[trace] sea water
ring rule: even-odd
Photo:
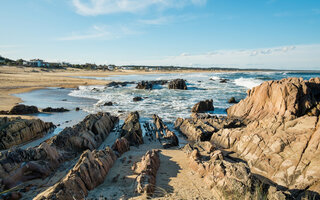
[[[140,122],[143,123],[152,121],[152,114],[158,114],[168,126],[173,130],[173,123],[179,117],[186,118],[190,117],[192,106],[201,100],[212,99],[215,110],[210,113],[217,115],[226,115],[226,109],[233,105],[227,102],[232,97],[239,101],[247,96],[247,90],[259,85],[264,81],[273,80],[277,80],[289,77],[301,77],[308,80],[312,77],[320,77],[320,73],[267,72],[243,72],[213,73],[207,72],[205,73],[171,73],[155,74],[133,75],[122,75],[103,77],[79,77],[82,78],[99,79],[113,81],[128,81],[135,82],[124,87],[107,87],[103,85],[97,86],[81,86],[77,89],[53,88],[48,88],[15,95],[22,99],[26,105],[34,105],[40,108],[51,107],[55,108],[62,107],[72,110],[70,112],[60,113],[47,113],[33,114],[44,121],[51,122],[58,126],[54,133],[47,135],[45,139],[52,137],[52,135],[57,134],[66,127],[71,126],[81,121],[87,115],[91,113],[103,112],[107,112],[120,117],[120,125],[128,113],[134,111],[138,111],[140,115]],[[185,80],[189,90],[169,90],[167,85],[157,85],[151,90],[146,90],[136,89],[137,82],[144,80],[171,80],[181,78]],[[25,147],[38,145],[44,139],[40,139],[28,145]],[[133,98],[138,96],[143,97],[143,101],[134,102]],[[113,106],[103,106],[107,102],[112,102]],[[228,79],[226,83],[220,83],[224,79]],[[80,108],[80,111],[75,111],[76,106]]]
[[[320,76],[320,73],[266,72],[247,72],[211,73],[208,72],[204,73],[181,73],[179,74],[171,73],[139,75],[123,75],[104,77],[83,77],[103,80],[116,81],[123,81],[136,82],[123,87],[89,86],[80,86],[78,90],[71,91],[69,95],[75,97],[88,98],[96,100],[97,102],[84,108],[87,113],[106,112],[110,112],[116,115],[133,111],[138,111],[142,117],[150,118],[153,114],[157,114],[165,121],[174,121],[179,117],[185,118],[190,117],[192,106],[201,100],[212,99],[215,110],[210,113],[218,115],[226,115],[226,109],[232,105],[228,101],[232,96],[238,101],[245,98],[247,90],[259,85],[263,82],[269,80],[277,80],[289,77],[302,77],[305,79]],[[179,78],[185,79],[189,90],[169,90],[167,85],[157,85],[151,90],[146,90],[136,89],[136,83],[140,81],[153,80],[172,80]],[[133,97],[143,97],[143,101],[134,102]],[[107,102],[113,102],[113,106],[103,106]],[[224,79],[228,79],[226,83],[220,83]]]

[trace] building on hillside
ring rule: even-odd
[[[32,59],[31,61],[30,59],[29,65],[35,67],[40,67],[44,66],[44,61],[39,59]]]

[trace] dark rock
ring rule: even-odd
[[[23,104],[20,104],[15,106],[10,110],[9,114],[16,115],[30,114],[39,113],[39,111],[37,107],[35,106],[27,106]]]
[[[154,85],[163,85],[169,82],[166,80],[157,80],[155,81],[142,81],[137,84],[136,88],[139,89],[147,89],[152,90]]]
[[[135,102],[144,100],[141,98],[143,97],[134,97],[133,100]]]
[[[176,79],[171,81],[170,80],[168,87],[170,89],[176,89],[187,90],[187,88],[185,80],[181,79]]]
[[[48,107],[44,109],[43,108],[42,112],[66,112],[70,111],[70,110],[63,108],[64,107],[58,108],[54,108]]]
[[[228,103],[238,103],[235,98],[236,97],[231,97],[228,101]]]
[[[220,83],[227,83],[228,80],[229,82],[229,79],[222,79],[221,78]]]
[[[77,111],[80,111],[80,108],[78,107],[77,106],[75,110]]]
[[[137,112],[133,112],[129,114],[129,115],[122,126],[120,135],[125,138],[129,141],[130,145],[134,146],[139,145],[145,143],[143,142],[141,126],[139,120],[139,113]]]
[[[111,102],[107,102],[103,105],[106,106],[112,106],[114,104]]]
[[[212,99],[210,100],[201,101],[194,105],[191,111],[192,112],[199,113],[209,111],[214,111],[213,101]]]
[[[106,87],[121,87],[119,86],[124,87],[128,85],[128,84],[132,84],[135,82],[119,82],[113,81],[111,82],[107,84],[106,83]]]
[[[151,82],[147,81],[142,81],[138,83],[136,87],[138,89],[147,89],[152,90],[153,84]]]

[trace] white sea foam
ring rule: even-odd
[[[252,78],[246,78],[240,77],[242,78],[235,79],[234,82],[236,85],[241,86],[246,88],[251,89],[256,86],[260,85],[263,81],[258,79]]]

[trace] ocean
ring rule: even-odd
[[[51,107],[63,107],[72,110],[71,112],[46,114],[36,114],[37,117],[45,121],[53,122],[54,124],[59,125],[54,134],[58,133],[65,127],[74,125],[80,121],[89,113],[104,112],[109,112],[120,117],[122,122],[127,112],[139,111],[142,123],[150,121],[153,114],[157,114],[166,122],[169,127],[172,127],[175,120],[179,117],[186,118],[190,117],[192,106],[201,100],[212,99],[215,110],[210,113],[218,115],[226,115],[226,109],[232,105],[228,101],[231,97],[235,97],[237,101],[245,98],[247,94],[247,90],[259,85],[264,81],[273,80],[277,80],[289,77],[301,77],[308,80],[312,77],[319,77],[320,73],[286,72],[241,72],[211,73],[207,72],[205,73],[171,73],[155,74],[133,75],[122,75],[103,77],[83,77],[81,78],[100,79],[114,81],[132,81],[136,83],[122,87],[90,86],[81,86],[77,89],[53,88],[48,88],[15,95],[22,99],[26,105],[34,105],[40,108]],[[136,89],[137,82],[144,80],[172,80],[179,78],[185,79],[189,90],[169,90],[166,85],[158,85],[152,90],[144,90]],[[143,97],[143,101],[134,102],[133,98],[138,96]],[[113,102],[113,106],[103,106],[107,102]],[[220,83],[222,79],[227,79],[227,83]],[[80,107],[82,111],[75,111],[75,107]]]

